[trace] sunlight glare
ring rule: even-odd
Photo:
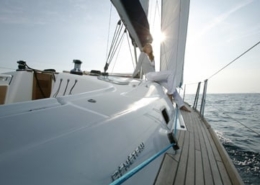
[[[155,31],[152,35],[153,35],[153,38],[155,42],[159,42],[159,43],[163,42],[166,38],[165,34],[163,32],[159,31]]]
[[[160,42],[164,42],[166,38],[166,37],[165,33],[161,32],[160,33],[160,39],[159,37],[160,41]]]

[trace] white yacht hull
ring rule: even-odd
[[[38,100],[14,103],[0,106],[0,184],[10,185],[15,184],[39,185],[64,184],[108,184],[142,163],[171,144],[167,136],[173,132],[174,124],[175,110],[159,84],[138,80],[118,78],[99,78],[91,76],[80,76],[68,74],[60,74],[56,80],[50,98]],[[125,182],[125,184],[152,184],[156,178],[163,156],[161,155]],[[59,78],[67,79],[73,80],[77,78],[79,87],[74,87],[72,94],[63,96],[65,85],[59,84]],[[167,152],[175,152],[171,147]],[[56,92],[59,86],[60,95]]]

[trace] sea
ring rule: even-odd
[[[215,131],[220,140],[230,157],[238,171],[242,179],[246,185],[260,185],[260,93],[256,94],[206,94],[206,103],[204,111],[204,116],[209,123]],[[187,94],[184,98],[185,102],[193,106],[195,97],[195,95]],[[200,104],[201,100],[199,98],[197,109],[200,110]]]

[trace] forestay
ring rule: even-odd
[[[161,17],[161,31],[165,36],[165,40],[161,43],[160,66],[160,71],[171,70],[173,71],[175,75],[174,79],[177,86],[181,86],[183,81],[184,59],[187,30],[189,12],[189,8],[190,0],[162,0],[161,9],[162,14]]]

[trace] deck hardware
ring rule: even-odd
[[[92,103],[96,103],[96,100],[92,99],[89,99],[88,102]]]
[[[63,96],[66,94],[67,88],[69,84],[70,80],[71,79],[67,79],[67,83],[64,91]]]
[[[169,118],[166,108],[164,108],[161,112],[166,124],[170,123],[169,122]]]
[[[175,151],[179,149],[179,147],[178,142],[176,138],[172,132],[168,133],[168,138],[171,144],[175,144],[172,146]]]
[[[81,61],[76,59],[77,60],[73,60],[74,66],[74,68],[69,72],[72,74],[79,75],[83,75],[83,73],[80,68],[81,68],[82,61],[81,63]]]
[[[63,80],[61,77],[60,82],[58,88],[56,92],[56,93],[53,94],[53,97],[57,97],[58,94]]]
[[[25,61],[21,60],[17,61],[18,65],[18,69],[15,71],[23,71],[27,70],[27,66]]]
[[[70,90],[69,94],[71,95],[72,91],[74,88],[77,82],[77,78],[74,83],[74,84]]]

